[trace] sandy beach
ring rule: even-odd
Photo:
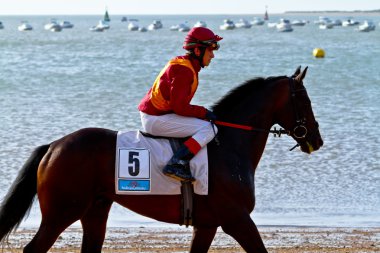
[[[280,253],[319,252],[360,253],[371,253],[380,252],[380,228],[341,228],[307,227],[259,227],[264,242],[269,252]],[[108,228],[106,238],[103,247],[103,252],[177,252],[188,252],[192,234],[192,228],[179,227],[146,227]],[[81,239],[82,233],[81,228],[69,228],[57,240],[50,252],[80,252]],[[2,252],[7,253],[15,253],[22,252],[22,247],[31,240],[36,231],[35,229],[19,229],[16,233],[11,235]],[[219,229],[209,252],[231,253],[244,251],[233,239],[220,230]]]

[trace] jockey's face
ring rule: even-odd
[[[214,55],[213,51],[215,51],[211,48],[209,47],[207,48],[206,49],[204,55],[202,61],[203,59],[203,66],[208,66],[213,58],[214,58]],[[197,56],[200,56],[201,54],[201,52],[199,48],[195,48],[195,50],[194,51]]]
[[[213,52],[214,50],[210,48],[206,48],[205,53],[203,59],[203,64],[204,66],[208,66],[211,62],[211,61],[214,57],[214,53]]]

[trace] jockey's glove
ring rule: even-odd
[[[207,111],[205,117],[208,121],[214,121],[218,118],[216,116],[212,111],[208,110]]]

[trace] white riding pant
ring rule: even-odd
[[[156,136],[173,137],[182,138],[191,136],[195,141],[197,141],[202,148],[208,144],[215,136],[218,130],[216,126],[208,121],[199,119],[198,118],[181,116],[173,113],[171,114],[160,115],[160,116],[145,114],[147,113],[140,112],[141,119],[143,131]]]

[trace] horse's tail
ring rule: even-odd
[[[27,161],[22,168],[0,206],[0,244],[4,242],[11,232],[17,229],[24,217],[28,215],[37,192],[37,170],[40,162],[51,145],[44,145],[35,149]]]

